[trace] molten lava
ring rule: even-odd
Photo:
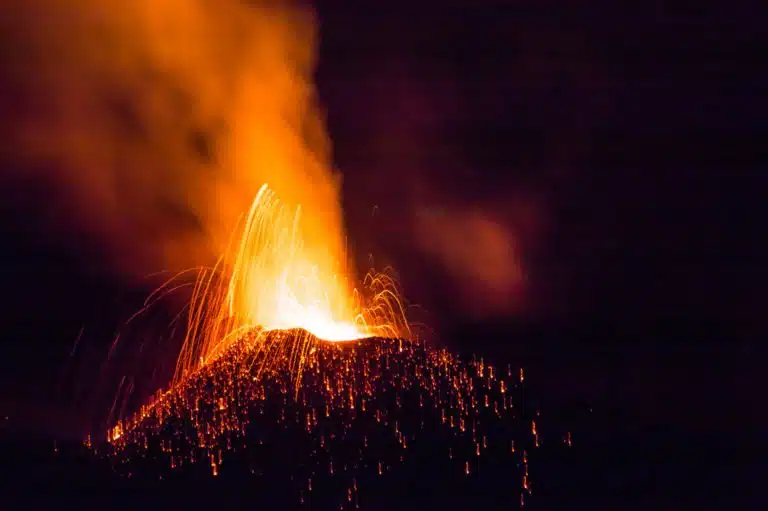
[[[261,332],[250,342],[261,343],[264,349],[269,349],[266,333],[277,330],[300,330],[305,333],[295,336],[291,358],[293,369],[300,369],[306,356],[318,340],[335,342],[356,340],[367,337],[410,337],[410,331],[394,278],[384,273],[369,273],[364,282],[368,294],[353,288],[340,260],[325,247],[308,245],[300,206],[293,210],[282,203],[265,183],[258,192],[242,227],[236,233],[235,241],[212,269],[200,269],[191,301],[187,334],[178,362],[176,374],[177,381],[193,370],[213,360],[247,332]]]
[[[300,208],[292,215],[288,208],[280,204],[274,194],[265,184],[260,190],[251,207],[237,254],[227,296],[230,316],[239,318],[244,325],[261,326],[268,330],[302,328],[320,338],[330,341],[352,340],[376,334],[360,312],[357,304],[352,303],[349,282],[335,270],[327,252],[315,251],[304,245]]]

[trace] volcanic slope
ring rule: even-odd
[[[531,492],[528,460],[540,441],[534,413],[525,413],[522,403],[522,371],[508,366],[501,371],[479,359],[463,360],[447,351],[431,348],[419,341],[371,338],[334,344],[314,339],[297,350],[293,340],[307,337],[305,332],[277,331],[247,336],[142,408],[135,416],[111,428],[107,445],[98,450],[118,473],[135,481],[161,481],[165,488],[188,488],[189,481],[197,481],[202,488],[235,489],[240,494],[248,488],[250,505],[261,502],[282,508],[347,509],[372,509],[441,503],[482,505],[493,509],[525,502]]]

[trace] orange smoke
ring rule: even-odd
[[[59,207],[58,227],[86,233],[108,248],[111,266],[129,274],[143,275],[161,268],[176,271],[214,259],[225,250],[231,232],[265,182],[289,208],[301,205],[306,230],[304,242],[307,249],[327,254],[327,265],[346,265],[338,179],[330,166],[329,145],[311,78],[314,66],[316,29],[312,13],[283,2],[266,2],[261,6],[235,0],[125,0],[118,6],[108,0],[32,0],[3,7],[0,37],[7,48],[0,63],[8,72],[6,100],[14,107],[2,133],[9,148],[14,177],[46,183],[55,191],[50,203]]]
[[[257,343],[269,344],[262,333],[277,329],[302,329],[301,342],[294,343],[290,359],[299,365],[317,338],[336,341],[379,335],[396,336],[409,333],[394,281],[384,274],[369,274],[364,283],[370,296],[363,297],[353,286],[351,261],[346,252],[338,176],[330,166],[330,146],[311,80],[315,62],[315,21],[312,13],[285,2],[265,2],[259,6],[237,0],[126,0],[118,6],[110,0],[31,0],[3,14],[2,39],[18,47],[3,64],[14,71],[10,89],[23,100],[8,134],[17,174],[51,185],[65,220],[56,224],[85,232],[107,247],[112,267],[130,275],[145,275],[164,268],[173,276],[148,297],[144,307],[128,320],[129,324],[160,299],[184,287],[193,290],[186,306],[188,327],[175,374],[179,378],[219,355],[232,343],[255,331]]]
[[[416,230],[419,247],[427,254],[445,266],[449,274],[456,280],[461,292],[457,293],[462,309],[475,316],[493,315],[508,312],[518,306],[521,299],[525,281],[521,263],[517,236],[502,219],[478,210],[465,211],[422,212],[416,216]]]

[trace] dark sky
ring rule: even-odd
[[[320,86],[327,100],[338,163],[346,172],[347,209],[359,202],[384,201],[383,193],[396,205],[399,192],[366,182],[387,183],[410,159],[420,162],[407,171],[422,174],[438,194],[482,203],[505,197],[513,202],[519,189],[541,198],[550,229],[537,252],[526,254],[536,306],[544,314],[579,314],[611,308],[625,315],[684,316],[692,320],[719,315],[756,318],[754,294],[748,287],[759,269],[757,195],[748,178],[758,177],[759,95],[763,82],[757,75],[756,29],[745,25],[749,12],[727,13],[701,6],[689,11],[646,3],[642,8],[597,6],[582,10],[545,3],[534,7],[521,4],[510,10],[453,8],[393,11],[370,20],[355,12],[331,13],[324,18]],[[399,97],[423,92],[435,98],[431,108],[445,110],[438,128],[419,144],[394,141],[388,155],[373,142],[387,130],[408,133],[420,120]],[[375,108],[395,108],[397,121],[375,125]],[[360,105],[356,112],[344,104]]]
[[[378,262],[396,266],[409,299],[424,306],[443,342],[465,349],[486,349],[502,356],[549,364],[555,388],[587,366],[594,381],[586,394],[598,394],[623,371],[625,392],[659,397],[665,387],[643,388],[656,374],[672,387],[671,374],[689,370],[703,378],[726,378],[729,392],[748,393],[765,332],[766,243],[761,219],[764,164],[758,161],[759,142],[765,139],[765,78],[760,76],[759,25],[753,12],[729,6],[727,12],[707,5],[672,8],[661,2],[594,2],[585,10],[558,2],[487,2],[481,7],[416,7],[417,2],[353,3],[344,10],[329,2],[319,4],[321,46],[317,81],[334,147],[334,161],[344,175],[344,205],[351,243],[362,262],[372,252]],[[118,318],[130,313],[147,290],[103,273],[96,262],[101,256],[97,247],[72,247],[72,233],[51,233],[45,198],[49,190],[31,190],[27,184],[2,189],[2,275],[5,303],[0,319],[9,326],[3,336],[3,407],[40,417],[58,408],[46,406],[52,383],[71,361],[67,355],[82,324],[94,325],[91,339],[108,336]],[[490,214],[517,233],[527,284],[516,304],[486,317],[465,313],[460,282],[443,264],[414,245],[413,215],[455,213],[471,207]],[[738,365],[744,381],[723,376]],[[497,342],[477,341],[477,332],[488,333]],[[96,365],[99,354],[79,366]],[[633,373],[632,359],[645,366]],[[568,377],[554,374],[569,365]],[[371,211],[375,205],[381,213],[374,221]],[[531,203],[530,210],[508,205]]]
[[[345,203],[352,232],[371,201],[397,210],[403,199],[385,185],[390,180],[421,176],[443,203],[459,208],[475,203],[494,211],[503,201],[534,197],[543,228],[522,254],[529,281],[522,309],[497,318],[464,318],[444,272],[397,239],[410,239],[400,231],[369,242],[393,258],[413,299],[440,311],[434,320],[463,345],[537,365],[555,393],[597,397],[637,423],[675,423],[695,416],[700,429],[718,428],[721,421],[751,427],[762,414],[748,405],[755,397],[766,326],[764,318],[767,244],[762,234],[764,165],[760,159],[759,139],[765,136],[765,75],[760,71],[759,30],[749,7],[720,9],[708,1],[691,8],[660,2],[629,3],[598,2],[583,10],[557,2],[528,2],[505,8],[404,8],[368,18],[360,12],[333,12],[324,17],[320,86],[327,99],[338,164],[347,170]],[[429,96],[431,109],[441,111],[427,137],[419,133],[423,104],[399,100],[396,96]],[[380,108],[390,112],[378,126],[360,114]],[[388,135],[400,152],[380,148],[373,140]],[[361,227],[359,237],[378,237]],[[723,413],[712,417],[713,402]],[[504,219],[515,226],[514,211]]]

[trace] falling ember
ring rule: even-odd
[[[521,429],[523,416],[513,407],[500,415],[483,405],[486,394],[494,401],[502,396],[499,385],[481,385],[489,365],[465,361],[447,351],[432,348],[417,340],[363,339],[341,343],[318,342],[315,352],[307,356],[298,381],[291,367],[295,337],[307,335],[293,331],[251,332],[216,358],[193,372],[135,416],[118,424],[109,437],[106,456],[118,473],[136,473],[135,464],[142,464],[142,477],[170,479],[172,473],[196,473],[196,460],[205,460],[207,476],[227,478],[229,471],[244,467],[251,477],[264,477],[266,461],[270,472],[289,475],[297,502],[313,493],[313,506],[323,504],[330,488],[340,488],[336,498],[348,502],[350,487],[355,505],[378,477],[395,470],[418,474],[420,460],[448,460],[437,467],[446,482],[459,471],[472,480],[493,474],[520,478],[529,488],[528,449],[535,443],[529,422]],[[356,399],[366,396],[370,405],[365,411],[348,406],[350,393]],[[471,467],[484,449],[485,471]],[[270,351],[254,340],[262,336]],[[493,446],[510,446],[497,453]],[[276,450],[284,454],[275,459]],[[391,448],[398,441],[400,449]]]

